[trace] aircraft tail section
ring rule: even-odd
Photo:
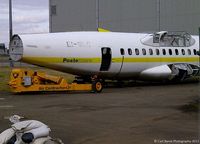
[[[98,28],[98,32],[110,32],[110,31],[102,28]]]

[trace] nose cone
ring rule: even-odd
[[[9,52],[10,58],[14,61],[20,61],[22,59],[23,53],[23,44],[21,39],[18,35],[14,35],[12,38],[12,40],[10,42],[9,48]]]

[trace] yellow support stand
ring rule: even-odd
[[[47,75],[46,73],[23,69],[13,69],[10,76],[10,80],[9,85],[11,89],[11,91],[15,93],[30,92],[52,91],[86,91],[101,92],[103,87],[102,88],[102,83],[98,81],[95,81],[90,84],[83,84],[73,83],[69,84],[64,78],[58,76]]]

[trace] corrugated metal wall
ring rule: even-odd
[[[138,32],[157,31],[161,30],[180,31],[187,31],[193,34],[198,34],[198,28],[200,25],[200,0],[99,0],[99,23],[100,27],[113,31],[130,32]],[[96,0],[50,0],[50,32],[71,31],[78,31],[82,30],[89,31],[96,30]],[[56,6],[56,14],[51,15],[51,6]]]
[[[54,32],[71,31],[75,31],[86,30],[86,31],[90,30],[94,30],[96,26],[95,23],[95,13],[96,9],[95,4],[96,6],[95,0],[50,0],[50,12],[51,10],[51,6],[56,6],[56,14],[51,14],[51,11],[50,14],[50,31]]]
[[[154,0],[100,0],[100,26],[104,27],[105,28],[110,29],[114,31],[135,32],[148,31],[155,31],[157,26],[156,25],[157,20],[155,19],[157,18],[156,11],[156,1]]]
[[[161,4],[160,7],[161,11],[160,15],[161,19],[161,29],[171,30],[171,31],[175,30],[178,31],[187,31],[193,34],[197,34],[198,32],[198,27],[200,27],[200,0],[161,0]]]

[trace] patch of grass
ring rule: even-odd
[[[184,112],[198,112],[196,113],[200,112],[199,109],[200,111],[200,98],[198,99],[197,99],[191,102],[180,107],[180,110]]]
[[[9,61],[9,57],[5,55],[0,55],[0,62],[8,62]]]
[[[11,68],[9,67],[0,67],[0,91],[9,91],[9,88],[8,84],[10,75]]]
[[[9,75],[8,72],[10,72],[10,68],[5,68],[1,69],[0,67],[0,78],[4,78]]]

